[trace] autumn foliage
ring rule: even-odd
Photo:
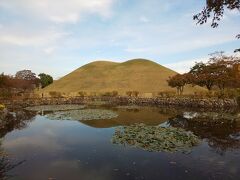
[[[178,74],[174,75],[176,76],[171,77],[168,81],[168,85],[177,89],[177,93],[180,95],[182,95],[184,88],[185,84],[186,85],[188,81],[187,76],[187,74],[182,74],[184,75]]]
[[[207,63],[200,62],[195,64],[190,70],[188,73],[182,74],[178,74],[174,76],[169,78],[168,83],[168,85],[177,89],[178,94],[182,94],[183,93],[183,89],[186,84],[190,84],[194,86],[196,85],[207,88],[210,92],[213,88],[217,88],[221,91],[223,91],[227,88],[240,88],[240,57],[226,56],[221,52],[219,53],[215,53],[210,56],[212,56]]]
[[[39,82],[39,79],[35,76],[34,72],[33,74],[30,70],[25,70],[17,72],[15,76],[8,75],[4,75],[3,72],[0,76],[0,88],[5,88],[12,89],[12,88],[24,90],[31,90],[38,86]]]
[[[24,94],[32,92],[35,88],[39,87],[39,86],[41,83],[40,79],[35,76],[37,75],[30,70],[21,70],[23,71],[19,71],[14,75],[16,76],[8,75],[3,74],[5,73],[0,74],[0,96],[3,97],[10,97],[15,96],[19,94]]]

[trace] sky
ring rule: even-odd
[[[185,72],[197,61],[206,61],[208,54],[217,51],[224,51],[228,53],[232,53],[234,49],[239,48],[240,41],[234,37],[239,34],[240,24],[240,15],[239,11],[226,11],[222,20],[217,29],[212,29],[209,22],[199,27],[193,19],[193,15],[201,11],[205,4],[206,0],[167,0],[66,0],[0,0],[0,72],[14,75],[18,70],[29,69],[37,74],[42,72],[50,74],[56,79],[65,75],[87,63],[98,60],[106,60],[120,62],[136,58],[144,58],[152,60],[160,64],[170,68],[180,73]]]

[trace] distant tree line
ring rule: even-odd
[[[35,73],[34,73],[30,70],[21,70],[16,73],[15,76],[9,75],[5,75],[4,73],[0,74],[0,88],[2,93],[0,93],[0,96],[4,96],[14,90],[21,92],[31,91],[35,89],[36,88],[43,88],[47,86],[52,83],[53,83],[53,79],[50,75],[42,73],[38,75],[38,78]]]
[[[219,52],[211,54],[211,57],[207,63],[199,62],[194,65],[190,70],[188,73],[181,74],[177,74],[173,76],[168,79],[168,85],[177,89],[177,92],[180,96],[183,92],[184,88],[185,85],[190,84],[194,86],[196,85],[207,88],[209,91],[213,89],[213,87],[215,87],[222,91],[226,88],[240,88],[240,58],[235,56],[227,56],[222,53],[224,52]]]

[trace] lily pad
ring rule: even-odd
[[[109,104],[109,102],[105,101],[90,101],[86,103],[87,105],[96,106],[100,106]]]
[[[26,110],[31,111],[60,111],[73,110],[82,109],[86,107],[83,105],[43,105],[41,106],[34,106],[25,108]]]
[[[147,126],[143,124],[133,124],[135,125],[119,127],[115,129],[115,133],[112,138],[112,143],[115,144],[127,145],[143,149],[144,150],[152,152],[189,152],[193,146],[200,144],[200,139],[191,132],[186,131],[180,128],[167,127],[153,126]]]
[[[93,109],[86,109],[82,110],[73,110],[61,112],[56,112],[49,114],[45,115],[50,119],[57,120],[76,120],[80,121],[85,120],[91,120],[106,119],[110,119],[115,118],[119,115],[118,114],[114,112],[109,110]]]
[[[130,106],[117,106],[118,109],[122,109],[131,110],[139,109],[142,107],[139,106],[134,105]]]

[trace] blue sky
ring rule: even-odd
[[[209,53],[220,50],[230,53],[236,48],[240,47],[240,41],[235,38],[235,35],[239,33],[240,21],[239,22],[240,14],[238,11],[226,11],[222,21],[217,29],[212,29],[209,23],[198,27],[191,17],[203,8],[205,0],[196,1],[190,0],[90,0],[0,0],[0,72],[4,72],[7,74],[15,74],[16,70],[29,69],[36,73],[44,72],[53,75],[56,79],[89,62],[97,60],[109,60],[119,62],[125,61],[134,58],[147,58],[180,72],[185,72],[196,61],[205,60]]]

